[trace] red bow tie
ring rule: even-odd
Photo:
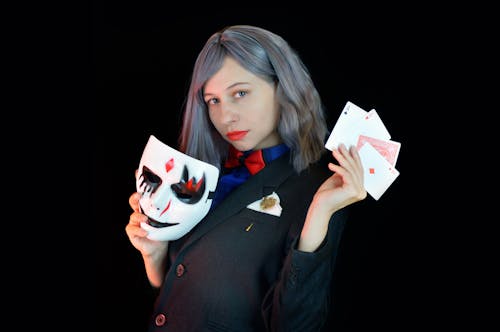
[[[227,168],[232,168],[240,166],[245,165],[249,171],[251,175],[254,175],[265,167],[265,162],[262,154],[262,150],[257,150],[246,154],[236,149],[232,146],[230,146],[229,154],[227,159],[224,165]]]

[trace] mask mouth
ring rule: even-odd
[[[147,224],[148,224],[153,227],[158,228],[163,228],[180,224],[178,223],[172,223],[160,222],[148,216]],[[140,213],[144,213],[144,211],[142,208],[142,206],[139,206],[139,210],[142,212]]]
[[[180,224],[178,223],[172,223],[160,222],[149,217],[148,218],[147,223],[151,226],[157,228],[163,228],[172,226]]]

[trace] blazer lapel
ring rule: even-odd
[[[197,240],[204,234],[234,215],[251,203],[258,199],[270,194],[287,178],[295,171],[289,160],[291,154],[287,153],[272,162],[261,171],[248,179],[245,183],[238,187],[229,195],[195,227],[192,233],[182,247],[184,249]]]

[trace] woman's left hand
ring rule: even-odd
[[[335,173],[327,179],[323,183],[318,189],[314,197],[315,203],[320,205],[324,208],[329,210],[332,214],[344,207],[358,201],[365,199],[367,195],[364,185],[364,173],[362,163],[357,149],[353,146],[348,150],[344,144],[340,144],[338,148],[333,150],[332,154],[339,164],[329,163],[328,168]]]
[[[305,222],[301,234],[298,249],[307,252],[312,252],[316,250],[325,238],[328,228],[328,224],[331,217],[335,212],[346,206],[366,198],[367,193],[364,187],[364,173],[362,163],[359,155],[355,147],[348,149],[342,143],[338,148],[332,151],[333,157],[337,160],[339,164],[329,163],[328,166],[330,170],[334,172],[330,177],[323,182],[316,192],[309,207]]]

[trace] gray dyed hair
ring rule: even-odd
[[[275,82],[277,87],[276,92],[280,112],[278,131],[284,142],[291,150],[291,160],[296,171],[300,172],[319,159],[324,151],[324,141],[327,131],[323,106],[318,92],[307,69],[297,54],[282,37],[259,27],[244,25],[237,25],[227,27],[213,34],[207,41],[196,59],[184,110],[182,131],[179,138],[180,150],[196,158],[220,167],[228,152],[229,143],[224,140],[211,123],[203,96],[203,90],[206,83],[221,67],[224,60],[227,56],[231,57],[247,70],[269,82]]]

